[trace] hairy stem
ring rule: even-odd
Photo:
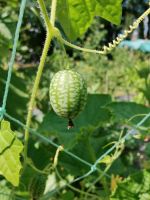
[[[62,38],[59,38],[65,45],[78,50],[81,51],[89,53],[101,54],[105,54],[105,52],[103,51],[96,50],[92,49],[88,49],[86,48],[80,47],[69,42]]]
[[[48,33],[49,31],[52,32],[53,30],[53,26],[50,21],[46,8],[45,4],[43,0],[37,0],[41,11],[42,17],[43,15],[44,20],[47,30]]]
[[[37,73],[33,88],[30,101],[29,104],[27,118],[26,125],[25,136],[24,153],[24,160],[26,163],[27,153],[28,144],[29,136],[29,130],[28,130],[30,127],[32,115],[32,111],[34,106],[35,100],[35,99],[37,92],[39,84],[43,70],[45,62],[45,61],[47,54],[50,44],[52,37],[52,35],[51,34],[47,34],[47,36],[45,42],[44,48],[42,54],[40,62]]]
[[[51,23],[53,27],[55,24],[56,10],[57,4],[57,0],[52,0],[51,11]]]
[[[43,0],[38,0],[39,6],[42,14],[44,18],[44,21],[46,25],[47,30],[47,34],[43,50],[40,60],[40,62],[37,73],[34,84],[32,91],[32,92],[29,104],[27,118],[26,123],[25,136],[24,153],[24,169],[27,163],[27,154],[28,146],[29,134],[29,130],[31,122],[32,116],[32,111],[34,106],[35,100],[39,85],[43,70],[45,62],[45,61],[48,51],[51,41],[53,37],[53,27],[49,19],[44,2]]]

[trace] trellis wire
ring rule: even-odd
[[[26,3],[27,0],[22,0],[20,8],[17,26],[16,28],[14,40],[12,53],[11,56],[10,61],[8,65],[8,74],[6,83],[5,88],[3,99],[2,107],[0,107],[0,119],[2,119],[5,112],[6,105],[8,96],[9,88],[11,79],[12,71],[15,59],[16,52],[18,40],[19,40],[19,34],[21,26],[24,13],[25,9]]]
[[[97,170],[97,171],[101,172],[101,171],[97,166],[103,158],[114,150],[117,146],[119,144],[122,142],[124,142],[128,137],[130,135],[136,134],[136,129],[137,129],[150,117],[150,113],[148,113],[140,122],[136,124],[135,128],[133,128],[127,132],[125,136],[123,137],[117,142],[109,149],[102,155],[96,160],[94,164],[92,164],[86,161],[69,151],[65,149],[63,150],[64,152],[72,157],[77,160],[81,162],[90,167],[90,169],[87,173],[82,176],[79,177],[72,181],[72,183],[80,180],[87,177],[88,176]],[[52,145],[57,148],[59,148],[59,145],[55,143],[50,139],[44,136],[33,129],[30,128],[28,129],[30,133],[36,136],[42,140]],[[12,121],[13,121],[24,128],[25,130],[26,126],[26,125],[22,123],[22,122],[15,118],[11,116],[7,113],[3,114]]]
[[[13,47],[11,58],[8,67],[8,74],[5,89],[3,100],[2,107],[0,107],[0,119],[4,118],[2,117],[4,116],[12,121],[13,121],[24,128],[27,128],[25,124],[22,123],[22,122],[6,113],[5,108],[6,110],[6,105],[8,96],[10,81],[11,81],[12,69],[14,64],[17,46],[18,41],[19,37],[19,34],[22,22],[24,12],[26,3],[27,0],[22,0],[20,8],[19,17],[19,18],[16,29]],[[119,144],[127,139],[129,135],[132,135],[136,133],[136,129],[140,127],[150,116],[150,113],[149,113],[137,124],[136,124],[135,128],[133,128],[127,132],[125,136],[123,137],[117,142],[109,149],[94,162],[94,164],[92,164],[86,161],[69,151],[65,149],[63,151],[70,156],[88,166],[90,169],[87,173],[82,176],[79,177],[72,181],[71,183],[78,181],[88,176],[94,172],[97,171],[101,172],[101,171],[97,166],[100,161],[107,155],[113,151],[117,146]],[[57,148],[59,147],[59,145],[55,143],[50,139],[42,135],[33,129],[29,128],[30,133],[36,136],[42,140],[52,145]]]
[[[97,171],[101,172],[101,171],[98,167],[97,169],[97,165],[103,158],[114,150],[120,142],[126,140],[130,134],[131,135],[136,134],[136,129],[140,127],[150,116],[150,113],[148,113],[135,127],[128,131],[124,137],[122,137],[120,141],[119,141],[115,144],[96,160],[94,164],[92,164],[86,161],[72,153],[65,149],[63,151],[67,154],[81,162],[90,167],[90,170],[85,174],[84,175],[77,178],[70,183],[71,184],[82,179],[87,177],[97,170]],[[55,143],[50,139],[42,135],[33,129],[30,128],[29,130],[31,134],[35,135],[36,136],[42,140],[52,145],[57,148],[59,148],[59,145]],[[6,113],[4,115],[9,119],[12,121],[13,121],[19,125],[24,128],[26,128],[25,124],[22,123],[22,122]],[[52,192],[52,195],[59,191],[59,189],[56,189],[48,193],[48,195],[51,195]],[[62,188],[64,188],[63,186]]]
[[[27,129],[31,132],[30,133],[36,136],[42,140],[52,145],[57,148],[59,148],[60,145],[59,145],[55,143],[50,139],[44,136],[33,129],[29,128]],[[93,168],[91,167],[94,166],[90,163],[75,155],[71,152],[65,149],[63,151],[70,156],[81,162],[89,167]],[[15,118],[11,116],[7,113],[4,114],[5,116],[6,117],[12,121],[13,121],[25,129],[26,127],[26,125],[22,123],[22,122]]]

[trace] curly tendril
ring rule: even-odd
[[[118,37],[107,45],[102,48],[102,50],[96,50],[84,48],[80,47],[69,42],[64,39],[59,35],[59,39],[66,45],[75,49],[86,52],[93,53],[101,54],[105,54],[111,51],[121,43],[129,34],[135,30],[144,19],[144,18],[150,14],[150,8],[149,8],[133,23],[134,24],[129,26],[129,30],[124,30],[124,33],[119,35]],[[149,4],[150,6],[150,3]]]

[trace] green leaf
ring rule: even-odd
[[[138,197],[140,197],[140,200],[149,200],[150,198],[150,194],[146,193],[145,193],[143,194],[142,194]]]
[[[26,105],[28,101],[28,95],[26,87],[26,83],[23,78],[19,77],[15,72],[13,72],[10,86],[8,95],[7,106],[7,112],[11,115],[16,117],[17,118],[21,119],[21,121],[23,121],[24,111],[26,107]],[[2,104],[2,99],[4,94],[5,86],[7,75],[7,71],[0,68],[0,104]],[[12,107],[12,103],[13,101],[13,105]]]
[[[74,193],[71,191],[67,191],[66,193],[62,194],[62,200],[67,200],[74,199]]]
[[[123,182],[118,183],[116,190],[115,190],[111,196],[110,200],[127,200],[125,199],[132,200],[148,200],[150,196],[149,197],[150,193],[150,172],[145,170],[143,170],[143,171],[135,173],[134,175],[130,176],[122,181]]]
[[[114,102],[110,104],[106,107],[110,109],[114,117],[114,120],[117,122],[127,122],[130,118],[134,117],[133,118],[130,122],[134,124],[136,124],[145,116],[142,114],[148,114],[150,112],[150,108],[147,107],[141,104],[139,104],[132,102]],[[150,120],[149,118],[144,124],[144,126],[149,126]],[[142,116],[139,116],[140,115]]]
[[[20,160],[20,153],[22,152],[23,148],[23,146],[21,142],[16,137],[15,133],[11,130],[10,123],[6,121],[3,120],[1,123],[0,136],[0,166],[1,166],[0,170],[0,174],[2,175],[10,182],[15,186],[18,186],[19,184],[19,177],[20,169],[22,168]]]
[[[12,200],[13,198],[11,196],[11,189],[9,189],[6,185],[6,181],[4,180],[0,182],[0,200]]]
[[[111,102],[111,98],[109,95],[99,94],[91,94],[93,95],[89,95],[88,98],[86,106],[84,110],[74,121],[75,125],[78,127],[86,129],[92,128],[94,129],[100,125],[101,124],[109,121],[111,117],[111,114],[109,110],[103,107],[107,104]]]
[[[108,95],[88,95],[87,105],[86,106],[84,110],[74,121],[74,128],[67,130],[67,125],[68,121],[65,119],[59,117],[53,112],[52,111],[47,114],[44,119],[42,124],[41,124],[39,128],[39,132],[42,133],[49,135],[53,135],[57,136],[60,143],[61,144],[62,144],[67,148],[71,148],[75,145],[77,140],[80,135],[81,130],[89,130],[89,129],[93,130],[104,123],[109,121],[111,117],[111,114],[109,110],[105,108],[103,108],[106,104],[111,102],[111,97]]]
[[[67,120],[59,117],[52,111],[45,116],[43,121],[39,128],[38,132],[39,132],[45,135],[50,136],[50,135],[55,136],[58,138],[60,144],[65,146],[67,148],[72,148],[72,146],[74,146],[76,142],[76,133],[80,131],[76,128],[75,128],[68,130],[67,127]]]
[[[105,142],[107,142],[106,137],[106,133],[103,129],[102,133],[99,133],[99,138],[98,136],[94,137],[93,133],[94,129],[96,131],[98,127],[110,121],[111,115],[110,111],[108,109],[104,108],[107,104],[111,102],[111,97],[108,95],[93,94],[95,95],[88,95],[88,99],[87,104],[84,110],[74,121],[75,127],[67,131],[67,120],[62,118],[58,117],[55,113],[51,112],[46,115],[39,129],[40,134],[45,134],[49,137],[54,138],[53,136],[59,140],[54,141],[59,144],[64,145],[64,148],[71,150],[72,153],[78,156],[83,159],[92,163],[99,157],[100,153],[100,147],[104,146]],[[84,164],[66,154],[62,152],[59,157],[59,162],[64,168],[67,172],[72,174],[78,176],[87,172],[89,168]],[[35,154],[33,151],[33,157]],[[109,133],[110,135],[110,130]]]
[[[6,25],[7,24],[1,23],[0,24],[0,34],[4,37],[9,40],[12,39],[12,36],[10,31]]]
[[[96,0],[99,4],[96,8],[96,15],[100,16],[105,19],[117,25],[120,24],[121,17],[122,13],[122,9],[121,5],[123,0]]]
[[[109,164],[112,162],[112,157],[108,155],[106,155],[100,162],[100,163]]]
[[[82,36],[89,27],[91,24],[94,18],[94,16],[99,16],[115,24],[119,24],[120,22],[122,10],[121,6],[122,0],[111,1],[109,0],[81,0],[60,0],[58,1],[57,12],[57,16],[60,23],[69,39],[74,40],[78,37]]]
[[[6,57],[7,59],[9,55],[9,51],[10,41],[8,40],[0,34],[0,53],[1,51],[0,56],[0,63],[2,63],[2,62]]]

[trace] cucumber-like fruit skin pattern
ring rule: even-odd
[[[29,187],[29,191],[32,198],[32,200],[38,200],[43,194],[45,189],[46,183],[46,179],[47,179],[45,175],[35,175],[31,180]]]
[[[72,119],[78,115],[84,108],[87,100],[87,89],[85,81],[79,73],[73,70],[67,69],[69,70],[62,70],[56,73],[52,79],[51,81],[50,88],[50,102],[53,109],[58,116],[70,119]]]

